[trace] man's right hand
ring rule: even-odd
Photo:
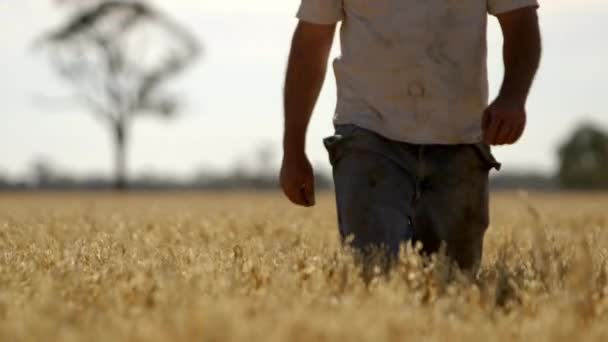
[[[316,102],[322,87],[326,72],[329,55],[335,34],[336,24],[326,25],[320,25],[300,21],[293,36],[285,82],[284,95],[285,126],[283,146],[284,153],[280,177],[281,187],[288,198],[295,204],[310,207],[315,204],[314,185],[314,175],[312,167],[305,153],[306,131]]]
[[[288,198],[295,204],[307,207],[315,206],[314,171],[305,153],[297,153],[295,154],[285,153],[282,164],[280,176],[280,183],[283,191]]]

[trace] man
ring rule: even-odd
[[[526,100],[539,64],[541,49],[536,0],[302,0],[298,15],[300,21],[294,33],[285,86],[285,128],[281,186],[288,198],[297,205],[310,206],[315,204],[313,171],[305,152],[306,129],[325,77],[327,62],[337,23],[340,22],[342,56],[334,62],[338,90],[335,117],[336,135],[325,140],[333,168],[340,234],[365,256],[373,249],[383,248],[396,256],[402,241],[421,241],[425,253],[435,253],[444,243],[448,254],[462,269],[475,271],[481,260],[484,234],[488,226],[488,176],[490,169],[500,167],[490,152],[489,145],[515,144],[522,135],[526,122]],[[498,17],[504,37],[504,79],[498,97],[488,106],[486,35],[488,13]]]

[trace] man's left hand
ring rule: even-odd
[[[525,102],[505,99],[499,97],[488,107],[484,113],[482,122],[484,138],[484,142],[490,145],[508,145],[513,144],[519,140],[523,134],[526,124],[526,119]]]

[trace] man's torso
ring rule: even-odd
[[[354,124],[373,131],[393,140],[419,144],[448,144],[475,143],[481,140],[481,117],[488,103],[487,56],[486,37],[488,13],[496,15],[527,6],[538,6],[538,0],[301,0],[298,19],[318,24],[334,24],[342,20],[341,35],[342,56],[334,62],[338,93],[335,124]]]
[[[343,0],[344,19],[341,29],[342,56],[333,62],[338,86],[338,101],[335,120],[336,124],[356,124],[375,131],[391,139],[423,144],[450,144],[479,142],[481,135],[481,117],[488,100],[488,86],[486,66],[486,35],[487,15],[486,0]]]

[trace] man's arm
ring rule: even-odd
[[[283,161],[281,171],[281,186],[287,197],[295,204],[306,206],[311,206],[315,204],[314,191],[314,177],[312,168],[305,151],[306,135],[308,125],[325,78],[329,55],[333,41],[336,25],[322,25],[312,24],[300,21],[295,31],[293,39],[289,58],[284,91],[284,104],[285,120],[283,150]]]
[[[524,131],[526,123],[526,113],[525,109],[527,98],[540,62],[541,52],[541,40],[536,7],[527,7],[521,9],[497,15],[504,36],[503,55],[505,67],[504,79],[499,95],[486,111],[484,115],[483,125],[484,129],[484,141],[489,144],[494,145],[512,144],[519,140]]]

